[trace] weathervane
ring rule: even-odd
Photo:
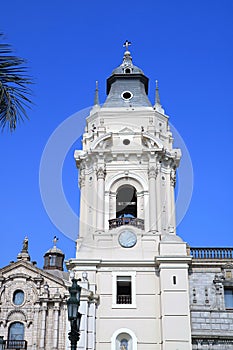
[[[127,51],[128,51],[128,47],[131,46],[131,41],[130,43],[127,39],[123,45],[124,48],[125,46],[126,50]]]

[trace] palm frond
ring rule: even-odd
[[[32,102],[30,98],[31,92],[29,85],[32,84],[31,78],[27,74],[27,68],[24,66],[26,62],[25,60],[16,56],[12,55],[12,50],[10,45],[4,43],[0,43],[0,128],[3,130],[8,126],[11,132],[15,130],[18,122],[23,121],[25,118],[28,119],[27,110],[31,106]],[[0,39],[4,36],[0,33]]]

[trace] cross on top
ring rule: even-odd
[[[128,51],[128,47],[131,45],[131,41],[130,43],[127,39],[123,45],[126,49],[126,51]]]
[[[54,236],[53,242],[54,244],[55,247],[56,245],[58,240],[57,236]]]

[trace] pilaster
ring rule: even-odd
[[[158,269],[160,285],[161,324],[162,340],[162,350],[172,350],[176,349],[183,350],[192,350],[191,339],[191,324],[190,317],[189,294],[188,269],[191,258],[186,255],[186,245],[178,236],[170,235],[166,235],[163,239],[159,246],[159,251],[160,255],[155,258]]]

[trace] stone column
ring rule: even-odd
[[[111,192],[109,192],[109,219],[115,219],[116,217],[116,194]]]
[[[89,346],[91,350],[95,350],[96,342],[96,307],[97,301],[90,303],[89,308],[88,329],[89,333],[89,335],[90,342]]]
[[[158,174],[156,180],[156,191],[157,211],[156,217],[157,219],[157,229],[161,234],[162,226],[162,213],[163,207],[162,209],[161,194],[161,164],[159,163],[157,163],[157,172]]]
[[[170,172],[168,172],[165,174],[164,175],[166,179],[166,185],[165,183],[166,189],[166,202],[165,200],[166,206],[166,210],[167,216],[166,214],[167,222],[167,227],[169,228],[171,225],[171,194],[170,177]]]
[[[40,349],[45,349],[45,343],[46,327],[46,318],[47,306],[47,302],[42,302],[41,311],[41,324],[40,341],[39,343]]]
[[[53,318],[54,322],[53,323],[53,349],[58,349],[58,337],[59,323],[58,325],[59,317],[59,302],[56,302],[53,308]]]
[[[85,209],[86,202],[85,195],[86,197],[85,188],[85,169],[83,166],[81,169],[80,167],[79,179],[80,197],[80,221],[79,234],[79,238],[81,238],[86,230],[85,231],[86,225],[86,207]]]
[[[33,334],[33,340],[32,342],[33,346],[37,346],[38,340],[38,322],[40,306],[39,303],[36,303],[34,311],[34,320],[33,325],[34,323]]]
[[[175,199],[174,190],[176,183],[176,170],[172,169],[170,175],[170,199],[171,203],[170,224],[171,228],[173,228],[175,234],[176,228],[176,220],[175,203]]]
[[[148,169],[149,188],[149,225],[150,231],[154,232],[157,231],[157,213],[156,206],[157,208],[156,197],[156,177],[157,175],[156,170],[154,166],[153,166]]]
[[[97,230],[103,231],[104,229],[104,221],[105,215],[104,208],[105,186],[105,171],[103,167],[99,167],[97,170],[97,196],[98,200],[97,209],[97,220],[96,224]]]

